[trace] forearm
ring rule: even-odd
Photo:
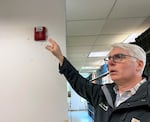
[[[62,66],[62,65],[64,61],[64,57],[65,56],[61,55],[57,57],[59,61],[60,66]]]

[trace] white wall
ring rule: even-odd
[[[66,83],[64,77],[59,74],[58,69],[58,62],[55,57],[50,54],[45,48],[47,42],[38,42],[34,41],[34,27],[43,25],[47,27],[48,31],[48,36],[56,39],[61,46],[64,54],[66,53],[65,30],[65,0],[43,0],[39,1],[35,0],[12,0],[8,1],[6,0],[2,0],[0,3],[0,122],[64,122],[67,118],[67,100]]]

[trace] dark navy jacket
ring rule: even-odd
[[[143,83],[135,94],[127,100],[119,105],[118,107],[114,107],[113,104],[115,101],[116,95],[113,89],[113,88],[115,84],[114,83],[110,84],[106,84],[105,87],[102,87],[102,85],[93,84],[88,82],[86,78],[83,78],[75,68],[71,65],[69,61],[65,58],[62,66],[59,66],[60,73],[64,75],[74,90],[81,96],[91,103],[91,104],[95,109],[95,115],[94,122],[132,122],[134,120],[140,120],[137,122],[150,122],[150,81]],[[105,93],[106,90],[109,93]],[[111,101],[110,99],[111,97]]]

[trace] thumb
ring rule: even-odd
[[[53,50],[52,45],[47,45],[45,48],[50,51],[52,52],[52,48]]]

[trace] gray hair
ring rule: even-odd
[[[134,44],[122,43],[116,43],[111,46],[114,48],[120,48],[125,50],[128,51],[128,52],[130,55],[135,57],[139,60],[143,61],[144,65],[143,64],[143,68],[141,72],[142,74],[146,64],[146,52],[139,46]]]

